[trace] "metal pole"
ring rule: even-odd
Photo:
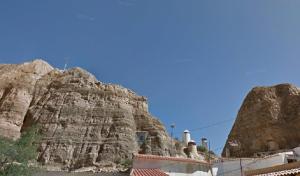
[[[213,176],[213,172],[212,167],[210,153],[210,139],[208,142],[208,160],[210,169],[212,176]]]
[[[173,131],[175,127],[175,126],[174,122],[172,125],[171,123],[171,148],[173,151]]]
[[[241,176],[243,176],[243,172],[242,163],[241,150],[241,145],[239,141],[239,152],[240,160],[240,164]]]
[[[208,160],[210,166],[210,139],[208,142]]]
[[[240,158],[240,164],[241,176],[243,176],[242,161],[242,158]]]

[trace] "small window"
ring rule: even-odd
[[[142,134],[139,139],[139,141],[143,142],[144,140],[144,136]]]

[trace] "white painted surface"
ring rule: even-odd
[[[174,173],[170,172],[172,173],[169,172],[165,172],[170,176],[211,176],[211,175],[210,171],[209,173],[205,172],[197,171],[196,172],[187,174],[188,173]]]
[[[199,163],[182,161],[166,160],[162,160],[142,159],[134,159],[133,162],[133,168],[140,169],[138,168],[145,169],[160,169],[166,173],[168,173],[172,176],[211,176],[208,165],[204,163]]]
[[[293,149],[293,150],[297,156],[300,156],[300,147],[297,147]]]
[[[191,140],[191,136],[189,131],[187,130],[185,130],[183,134],[183,143],[187,146],[188,146],[188,142],[192,141]]]
[[[281,153],[265,157],[266,158],[242,158],[242,169],[243,171],[257,169],[264,168],[287,163],[286,156],[291,153],[289,152],[285,152],[287,153]],[[214,176],[241,176],[241,174],[240,159],[236,158],[238,159],[226,159],[222,162],[215,163],[213,166],[214,174]]]

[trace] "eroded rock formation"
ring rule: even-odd
[[[270,87],[257,87],[252,89],[244,101],[239,111],[235,122],[226,142],[222,155],[225,156],[229,154],[232,157],[240,157],[238,156],[249,157],[262,152],[267,152],[298,147],[300,143],[300,90],[295,86],[288,84],[281,84]],[[232,142],[239,145],[237,146],[232,146],[228,144]]]
[[[17,139],[20,135],[20,131],[23,124],[24,118],[26,114],[32,100],[36,82],[44,75],[48,73],[54,69],[51,66],[43,61],[37,60],[30,63],[26,63],[18,65],[6,64],[0,65],[0,134],[3,136],[12,138]]]
[[[133,153],[146,153],[158,155],[169,155],[172,153],[170,145],[170,138],[161,122],[150,115],[146,98],[135,94],[130,90],[117,85],[100,83],[93,75],[80,68],[74,68],[69,70],[63,71],[55,69],[45,62],[41,60],[35,60],[35,61],[18,65],[0,65],[0,135],[12,138],[19,138],[21,131],[34,124],[39,125],[42,138],[39,149],[39,156],[38,161],[49,166],[56,166],[61,168],[72,169],[89,166],[101,167],[106,166],[114,166],[126,159],[131,158]],[[146,133],[140,141],[136,139],[136,132]]]

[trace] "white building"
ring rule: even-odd
[[[131,173],[131,176],[136,176],[141,174],[139,173],[157,173],[154,175],[163,175],[163,173],[169,176],[212,176],[210,167],[208,163],[204,161],[202,161],[191,159],[184,158],[170,157],[151,155],[145,155],[137,154],[139,155],[134,155],[133,162],[133,169]]]
[[[213,163],[213,170],[214,176],[239,176],[243,175],[241,173],[246,171],[264,168],[271,167],[284,164],[291,162],[298,161],[300,160],[300,147],[299,147],[287,152],[278,153],[260,158],[223,158]]]

